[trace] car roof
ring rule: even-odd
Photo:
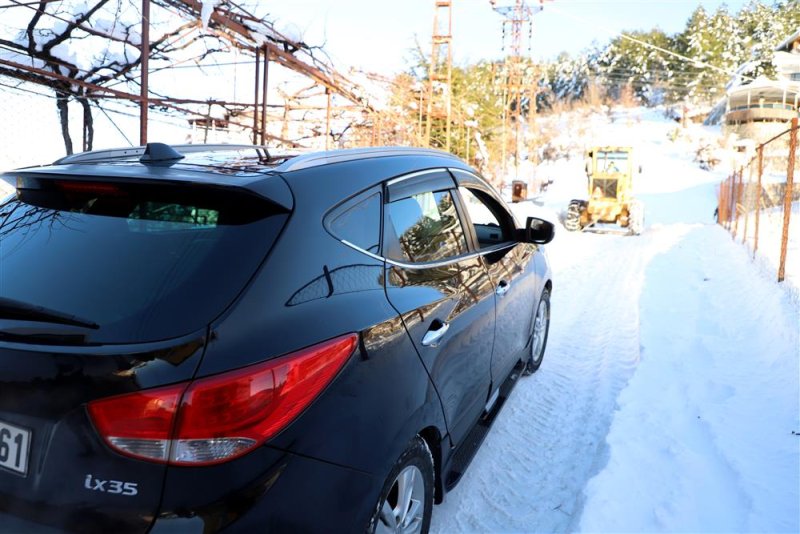
[[[264,146],[250,145],[168,145],[160,143],[151,143],[146,146],[85,152],[64,157],[49,165],[25,168],[5,173],[2,178],[9,182],[27,178],[44,178],[60,176],[79,176],[81,180],[96,181],[107,180],[165,182],[244,188],[275,201],[289,209],[293,203],[283,180],[275,179],[276,175],[290,176],[295,172],[333,164],[371,159],[371,165],[377,164],[376,158],[419,158],[427,160],[435,159],[454,166],[465,165],[456,156],[439,150],[408,147],[377,147],[275,155]]]
[[[145,146],[116,149],[107,149],[85,152],[67,156],[56,161],[53,165],[78,164],[115,164],[120,165],[140,163],[170,163],[170,167],[185,168],[207,168],[210,172],[238,173],[278,171],[287,172],[347,161],[393,156],[435,156],[451,158],[457,160],[456,156],[439,150],[413,147],[374,147],[273,155],[267,147],[258,145],[200,144],[176,145],[168,145],[160,143],[151,143]]]

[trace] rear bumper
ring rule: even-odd
[[[9,533],[52,534],[60,534],[64,531],[50,527],[35,523],[0,512],[0,532]]]
[[[165,495],[161,512],[150,530],[151,534],[169,532],[206,533],[224,530],[228,532],[349,532],[364,531],[377,501],[382,482],[362,472],[265,447],[240,459],[226,464],[201,468],[169,468],[165,488]]]
[[[0,509],[0,533],[29,533],[54,534],[66,532],[93,533],[189,533],[206,534],[220,531],[231,532],[324,532],[328,533],[364,531],[377,501],[382,482],[363,472],[273,449],[265,446],[241,458],[221,465],[189,468],[171,467],[167,469],[161,511],[152,522],[152,512],[106,507],[99,502],[92,504],[86,502],[82,508],[55,507],[50,503],[20,501],[9,495]]]

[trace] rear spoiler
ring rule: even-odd
[[[256,196],[271,203],[282,211],[291,212],[294,205],[293,196],[286,182],[280,176],[268,175],[245,176],[206,171],[196,171],[152,165],[144,167],[137,165],[67,165],[60,166],[31,168],[1,174],[0,178],[16,189],[37,189],[43,181],[63,181],[159,187],[190,187],[194,190],[209,189]]]

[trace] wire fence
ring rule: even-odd
[[[718,223],[728,230],[734,239],[749,247],[754,259],[759,257],[776,272],[777,280],[783,283],[789,276],[794,286],[800,286],[800,189],[796,185],[798,142],[798,119],[794,118],[787,130],[756,147],[753,153],[746,153],[744,162],[735,168],[732,174],[720,184],[717,209]]]

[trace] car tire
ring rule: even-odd
[[[421,437],[417,436],[400,456],[390,472],[385,482],[367,532],[371,534],[398,533],[416,533],[427,534],[430,525],[434,494],[434,467],[432,455],[426,443]]]
[[[550,291],[546,288],[542,294],[537,307],[533,320],[533,329],[528,359],[524,371],[524,375],[530,375],[537,371],[542,363],[547,341],[549,331],[550,315]]]

